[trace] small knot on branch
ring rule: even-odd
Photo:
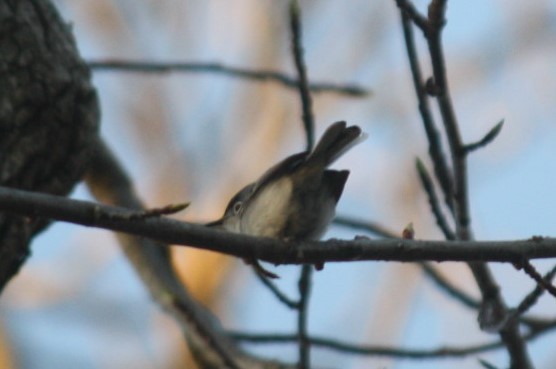
[[[434,97],[438,96],[441,94],[441,90],[437,83],[435,82],[434,77],[430,76],[426,81],[425,84],[425,91],[429,96]]]

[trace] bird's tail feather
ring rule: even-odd
[[[352,147],[366,138],[366,134],[363,133],[360,127],[356,126],[346,126],[346,122],[342,121],[333,124],[327,129],[307,159],[308,161],[313,160],[325,160],[325,167],[330,165]]]

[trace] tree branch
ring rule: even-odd
[[[295,89],[299,88],[299,81],[281,72],[269,70],[254,70],[230,66],[219,63],[197,62],[160,62],[138,61],[110,59],[108,60],[89,60],[88,65],[92,70],[97,72],[110,71],[144,73],[208,73],[219,74],[230,77],[248,79],[256,81],[276,83],[290,89]],[[335,93],[358,98],[369,96],[373,93],[370,90],[358,85],[352,84],[338,84],[326,82],[315,82],[309,84],[309,88],[312,92],[319,93]]]
[[[406,0],[396,0],[396,4],[400,9],[403,15],[413,22],[417,26],[424,32],[428,31],[427,30],[428,26],[427,18],[418,12],[414,5]]]
[[[299,296],[298,313],[297,341],[299,346],[299,369],[310,369],[310,357],[311,343],[309,339],[308,328],[308,309],[311,292],[313,265],[304,264],[301,269],[300,277],[298,283]]]
[[[278,369],[276,368],[293,369],[293,366],[257,358],[243,352],[229,339],[220,325],[218,319],[199,303],[193,299],[176,274],[171,264],[168,245],[159,243],[147,238],[118,233],[118,238],[122,246],[123,251],[155,301],[163,308],[172,315],[180,326],[198,363],[200,368],[221,368]],[[118,204],[134,209],[114,213],[106,218],[121,222],[154,220],[158,218],[140,218],[134,217],[144,206],[135,194],[131,181],[116,159],[102,141],[98,139],[92,162],[86,177],[87,184],[93,195],[98,199],[111,204]],[[86,210],[91,214],[95,213],[96,205]]]
[[[440,274],[438,270],[434,266],[427,262],[420,262],[419,264],[426,276],[430,279],[442,290],[466,306],[473,309],[480,309],[481,302],[457,287]],[[552,326],[554,322],[523,315],[537,300],[545,290],[542,286],[537,285],[523,300],[516,308],[511,310],[512,314],[509,320],[519,317],[520,322],[532,330],[543,329],[547,326]],[[337,217],[334,222],[339,225],[366,231],[387,238],[400,239],[394,233],[380,224],[346,217]],[[543,278],[550,283],[556,274],[556,265]]]
[[[433,74],[433,78],[428,81],[428,93],[436,98],[451,152],[452,164],[453,190],[448,193],[453,193],[453,199],[449,200],[448,204],[453,203],[453,212],[457,238],[461,240],[469,240],[473,239],[470,223],[470,219],[467,174],[467,157],[468,151],[462,141],[449,90],[442,41],[442,30],[446,22],[445,15],[447,0],[431,0],[428,9],[428,16],[424,25],[422,18],[417,17],[412,4],[404,0],[396,0],[401,10],[402,20],[410,64],[416,57],[409,19],[413,20],[423,31],[428,45]],[[482,302],[479,314],[479,323],[482,329],[494,331],[504,327],[500,334],[510,356],[512,369],[526,369],[532,367],[524,342],[520,338],[516,320],[506,321],[508,314],[499,291],[499,287],[486,264],[472,261],[469,266],[482,294]],[[419,97],[423,87],[420,81],[414,78],[414,83]],[[439,178],[441,185],[443,179]]]
[[[504,120],[502,120],[494,126],[482,139],[476,142],[469,144],[465,145],[464,150],[468,153],[483,147],[491,143],[500,133],[504,123]]]
[[[540,296],[545,292],[545,288],[544,288],[538,283],[535,288],[522,300],[515,310],[515,315],[522,315],[532,307],[537,301]],[[556,274],[556,265],[544,276],[544,280],[548,283],[552,281]]]
[[[127,233],[148,238],[169,244],[181,245],[218,252],[242,258],[253,258],[277,264],[315,264],[325,262],[361,261],[365,260],[410,262],[421,261],[434,261],[497,262],[518,263],[523,260],[547,258],[556,258],[556,238],[533,238],[525,240],[505,241],[446,241],[391,239],[387,240],[372,240],[365,237],[358,237],[352,241],[332,239],[327,241],[284,241],[271,238],[257,237],[217,230],[197,224],[182,222],[164,217],[126,220],[121,218],[136,212],[119,207],[104,205],[92,202],[68,199],[63,197],[0,187],[0,208],[3,212],[22,215],[32,218],[40,217]]]
[[[290,0],[289,9],[289,15],[293,58],[299,81],[298,90],[302,108],[302,121],[304,126],[306,139],[306,150],[310,152],[313,148],[315,139],[314,136],[315,129],[314,116],[312,109],[312,101],[306,68],[303,56],[301,20],[301,10],[297,0]],[[308,309],[311,291],[313,266],[306,264],[302,266],[298,283],[299,297],[299,301],[297,306],[298,312],[297,331],[299,350],[299,369],[310,369],[310,343],[308,339]]]
[[[469,202],[468,196],[466,155],[464,151],[458,124],[452,101],[448,84],[443,49],[443,45],[441,40],[443,27],[446,22],[445,18],[446,0],[432,0],[429,6],[429,11],[427,32],[425,33],[429,49],[433,72],[435,95],[448,141],[452,157],[454,184],[453,196],[454,196],[456,223],[458,238],[463,239],[468,239],[472,238],[470,227]]]
[[[437,359],[463,357],[475,354],[496,350],[504,347],[503,341],[496,341],[488,343],[465,346],[459,346],[455,347],[449,346],[427,349],[414,349],[369,345],[360,345],[348,343],[339,340],[322,337],[313,336],[309,338],[313,346],[345,353],[368,356],[377,356],[410,359],[420,359],[433,358]],[[296,343],[297,335],[289,334],[252,334],[240,332],[229,332],[231,338],[241,342],[259,344]],[[551,323],[539,330],[530,332],[524,335],[523,339],[527,341],[532,340],[556,327],[556,321],[552,321]]]
[[[211,360],[219,359],[229,368],[239,369],[234,356],[239,353],[234,348],[216,328],[213,322],[215,318],[195,301],[191,297],[173,270],[169,253],[169,248],[147,239],[119,233],[118,238],[125,254],[146,287],[154,298],[164,309],[172,314],[179,324],[190,344],[193,352],[197,352],[201,361],[209,361],[203,357],[216,356]],[[136,216],[143,213],[143,204],[135,194],[132,183],[128,176],[103,141],[98,137],[92,161],[86,176],[86,181],[89,189],[95,197],[105,202],[124,205],[134,210],[120,217],[116,213],[110,217],[114,220],[119,219],[124,222],[134,219],[151,219]]]
[[[466,306],[477,310],[480,306],[480,301],[465,293],[451,284],[431,265],[427,263],[422,263],[422,267],[427,274],[428,277],[441,289],[445,291],[448,295],[452,297]]]
[[[294,300],[290,298],[281,291],[270,279],[265,277],[262,273],[257,273],[259,272],[255,271],[254,272],[256,276],[264,286],[266,286],[273,295],[282,303],[289,308],[294,309],[299,309],[299,302]]]
[[[556,287],[552,285],[548,278],[552,278],[552,274],[548,274],[547,277],[543,278],[532,264],[528,261],[524,261],[520,266],[531,278],[537,282],[538,286],[550,293],[552,296],[556,297]]]
[[[428,196],[430,207],[431,205],[431,210],[436,220],[437,224],[447,240],[452,240],[457,239],[449,224],[443,212],[437,197],[434,187],[433,182],[428,173],[425,166],[420,159],[417,159],[416,166],[422,186]]]
[[[292,44],[292,52],[299,82],[298,89],[302,107],[302,120],[305,128],[307,144],[306,150],[311,151],[314,144],[314,115],[312,111],[312,103],[305,64],[303,58],[303,49],[301,39],[300,8],[297,0],[291,0],[289,7],[289,15]]]
[[[434,172],[443,192],[445,202],[449,209],[453,212],[453,176],[448,166],[442,146],[442,142],[432,114],[427,95],[416,48],[410,15],[407,12],[407,6],[413,6],[405,1],[397,0],[398,5],[404,9],[401,14],[402,27],[407,54],[409,62],[419,110],[429,145],[429,155],[434,165]]]
[[[473,238],[470,223],[470,219],[467,172],[467,152],[461,138],[458,124],[449,89],[442,42],[442,30],[446,22],[445,15],[447,0],[432,0],[428,9],[428,19],[429,27],[426,34],[433,71],[435,94],[451,151],[454,177],[454,195],[456,232],[458,239],[468,240]],[[470,268],[481,291],[483,301],[479,315],[479,323],[482,329],[489,330],[497,330],[508,314],[497,284],[488,267],[485,263],[469,263]],[[533,368],[525,345],[519,334],[518,326],[516,321],[509,321],[500,332],[501,337],[505,344],[511,360],[511,369],[522,369]]]
[[[377,223],[372,222],[354,218],[346,216],[338,216],[334,218],[333,223],[337,225],[349,228],[367,231],[368,232],[384,238],[401,238],[401,236]]]

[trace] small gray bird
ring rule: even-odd
[[[313,151],[298,153],[288,157],[266,171],[257,181],[246,186],[231,199],[222,218],[209,224],[233,232],[291,240],[318,239],[322,236],[335,214],[335,207],[342,193],[349,174],[347,170],[331,170],[326,168],[355,144],[363,140],[365,136],[357,125],[347,127],[344,121],[332,124],[325,132]],[[271,273],[258,269],[268,276],[276,276]],[[261,268],[254,260],[255,268]]]

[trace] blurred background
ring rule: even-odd
[[[449,1],[444,41],[449,81],[463,137],[469,142],[479,139],[502,118],[505,126],[495,142],[469,157],[469,171],[472,224],[477,239],[513,239],[556,234],[556,196],[553,191],[556,180],[556,3],[552,0]],[[305,147],[297,92],[272,83],[261,83],[211,74],[154,74],[95,71],[93,75],[102,106],[102,134],[129,172],[141,197],[151,208],[191,200],[191,206],[177,218],[201,223],[220,216],[230,196],[276,161]],[[34,241],[32,257],[5,291],[0,302],[0,355],[4,368],[187,368],[188,353],[176,324],[156,307],[124,258],[111,232],[56,223]],[[312,81],[359,84],[373,91],[367,98],[352,98],[329,92],[313,95],[318,137],[331,122],[342,120],[361,126],[370,137],[334,165],[352,171],[337,213],[375,221],[398,233],[412,221],[418,238],[440,239],[414,167],[416,156],[430,164],[406,57],[398,11],[393,0],[365,1],[302,0],[304,45],[309,77]],[[264,0],[57,0],[53,2],[72,26],[80,51],[87,61],[117,58],[141,61],[182,61],[217,62],[236,67],[279,70],[293,76],[286,1]],[[310,333],[358,343],[424,348],[485,343],[498,338],[480,331],[474,313],[437,290],[415,265],[409,264],[360,262],[328,265],[315,275],[309,322]],[[220,317],[227,328],[249,332],[294,332],[296,315],[276,301],[243,262],[212,253],[175,248],[176,263],[190,289]],[[438,359],[433,362],[347,355],[313,348],[313,365],[332,368],[476,368],[478,356],[504,368],[508,362],[503,350],[462,359]],[[509,265],[491,265],[508,305],[515,306],[534,286],[529,278]],[[556,332],[533,341],[528,347],[537,368],[554,368]],[[474,296],[479,296],[470,273],[464,264],[444,263],[437,266],[449,279]],[[265,356],[294,362],[298,351],[294,345],[249,346],[244,347]],[[296,297],[298,267],[269,267],[281,276],[279,287]],[[556,301],[545,295],[531,311],[539,316],[554,317]],[[360,232],[333,226],[326,237],[352,238]],[[85,187],[79,186],[72,197],[90,199]],[[534,263],[542,273],[553,265],[548,261]],[[422,60],[428,60],[423,42],[419,42]],[[415,1],[420,10],[426,11],[427,1]]]

